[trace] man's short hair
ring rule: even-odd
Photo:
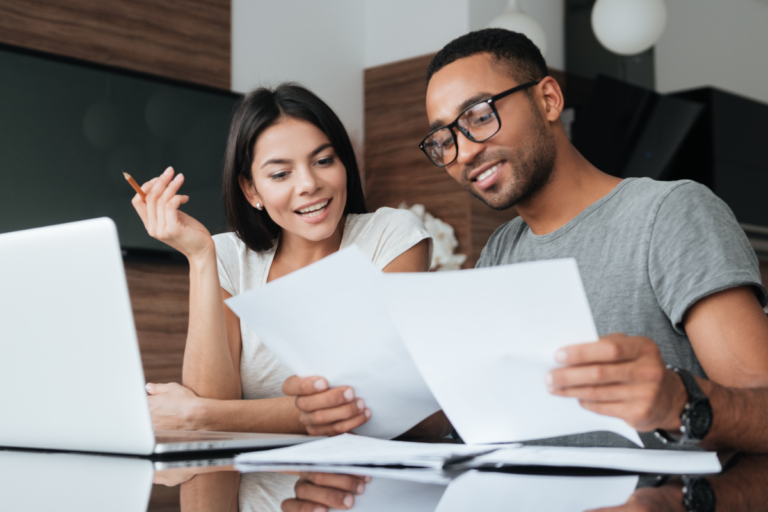
[[[427,85],[435,73],[447,65],[457,60],[477,54],[488,53],[503,67],[507,69],[511,77],[521,84],[542,79],[549,74],[546,63],[538,47],[534,44],[523,34],[499,28],[489,28],[468,33],[453,40],[437,53],[430,63],[427,73]]]

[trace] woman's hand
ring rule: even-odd
[[[287,396],[296,396],[295,403],[300,412],[299,420],[306,428],[309,435],[324,435],[331,436],[348,432],[365,423],[371,416],[371,411],[365,407],[363,399],[355,397],[354,390],[348,386],[329,389],[327,381],[319,377],[311,377],[301,378],[297,376],[291,376],[283,383],[283,391]]]
[[[283,512],[316,512],[321,511],[326,512],[329,508],[348,509],[354,505],[354,497],[363,493],[365,489],[365,483],[370,482],[371,478],[366,476],[361,476],[325,473],[300,473],[300,479],[295,486],[296,498],[283,501],[281,508]]]
[[[159,384],[148,383],[145,388],[149,394],[148,401],[154,429],[167,430],[198,430],[203,428],[196,423],[196,412],[202,400],[191,390],[177,383]]]
[[[147,196],[145,201],[137,194],[132,200],[132,204],[140,216],[150,236],[165,243],[181,252],[190,259],[214,249],[214,242],[209,232],[201,223],[179,210],[180,206],[188,202],[189,196],[176,194],[185,180],[183,174],[179,174],[174,178],[174,169],[169,166],[161,176],[146,183],[141,187]]]

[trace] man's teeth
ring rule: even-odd
[[[326,201],[312,205],[308,207],[298,210],[301,215],[307,217],[315,217],[321,214],[321,210],[327,206],[329,201]]]
[[[485,179],[495,172],[501,165],[501,163],[498,163],[481,174],[474,180],[477,181],[481,181]]]

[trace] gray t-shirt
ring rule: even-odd
[[[646,178],[630,178],[622,181],[613,191],[590,206],[561,228],[547,235],[535,236],[520,216],[498,228],[484,249],[476,266],[483,267],[538,260],[571,257],[576,258],[599,335],[617,332],[648,337],[656,342],[666,363],[684,368],[701,377],[706,376],[684,331],[683,318],[688,309],[699,300],[713,293],[733,287],[750,285],[764,306],[768,297],[761,282],[757,258],[729,207],[704,186],[691,181],[659,182]],[[616,445],[620,441],[601,435],[568,436],[567,444]],[[646,433],[643,437],[646,446],[657,446]]]

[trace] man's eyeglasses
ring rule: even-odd
[[[540,81],[534,81],[520,85],[478,102],[468,107],[450,124],[437,128],[429,133],[420,144],[419,147],[436,166],[444,167],[454,162],[458,155],[458,144],[454,128],[458,129],[466,138],[474,142],[484,142],[493,136],[500,130],[501,124],[495,102],[515,92],[537,85]]]

